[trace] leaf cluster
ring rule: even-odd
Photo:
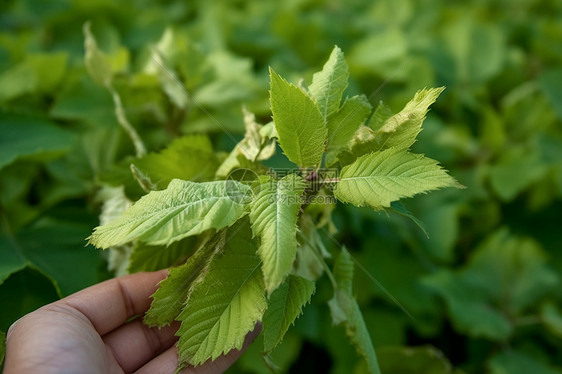
[[[342,248],[331,272],[326,260],[311,207],[335,205],[335,199],[379,210],[392,210],[391,204],[402,198],[442,188],[460,185],[433,160],[409,151],[419,132],[429,107],[444,89],[423,89],[401,111],[393,115],[382,103],[370,123],[371,107],[365,95],[342,99],[348,84],[348,68],[341,50],[336,46],[323,69],[314,75],[309,89],[289,83],[270,68],[270,100],[274,123],[264,126],[257,124],[252,114],[246,113],[246,135],[223,162],[215,165],[215,175],[198,182],[179,178],[196,179],[203,174],[190,174],[190,170],[201,167],[193,164],[181,170],[174,169],[177,162],[198,163],[198,155],[207,152],[206,158],[213,160],[213,153],[200,137],[183,137],[158,154],[150,154],[133,163],[133,171],[142,187],[152,189],[114,220],[96,228],[89,239],[90,243],[100,248],[119,247],[133,243],[131,262],[146,253],[138,254],[138,243],[154,246],[170,246],[192,236],[202,236],[193,255],[183,264],[173,269],[161,285],[145,318],[147,324],[161,327],[175,320],[182,321],[178,333],[179,369],[189,365],[198,365],[242,346],[245,336],[259,321],[263,321],[265,354],[270,353],[280,342],[315,291],[315,282],[325,270],[332,283],[334,295],[329,304],[334,324],[345,324],[348,337],[366,361],[370,372],[379,373],[379,368],[371,339],[352,291],[353,263],[348,252]],[[273,155],[271,143],[276,138],[284,154],[296,166],[284,176],[279,176],[258,162]],[[327,179],[323,167],[329,162],[335,173],[335,178]],[[313,203],[320,193],[333,202]]]

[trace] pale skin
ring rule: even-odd
[[[8,329],[4,374],[14,374],[41,373],[46,374],[107,373],[172,374],[177,368],[177,353],[175,332],[179,326],[175,324],[161,329],[148,327],[142,323],[142,318],[137,318],[127,323],[134,316],[142,315],[150,306],[150,296],[156,291],[158,282],[166,277],[167,271],[141,273],[115,278],[93,286],[43,307],[22,317]],[[212,362],[182,370],[182,374],[201,374],[222,373],[236,361],[259,332],[259,327],[247,336],[241,351],[234,350]]]

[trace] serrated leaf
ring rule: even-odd
[[[271,352],[283,339],[288,329],[301,314],[304,306],[309,303],[312,295],[315,291],[315,282],[297,276],[291,275],[270,295],[268,302],[268,307],[263,317],[264,351]]]
[[[315,98],[321,113],[325,119],[338,110],[342,97],[344,91],[348,84],[349,70],[344,58],[344,54],[339,47],[335,46],[328,60],[321,71],[314,74],[312,83],[309,87],[310,94]]]
[[[267,306],[263,277],[260,268],[261,262],[256,253],[256,243],[252,240],[248,220],[243,220],[228,230],[225,247],[221,255],[214,258],[204,278],[194,286],[186,305],[179,317],[182,323],[177,333],[180,338],[178,342],[178,370],[187,365],[199,365],[209,359],[213,360],[233,349],[241,349],[246,334],[253,329],[257,321],[261,319]]]
[[[334,268],[334,276],[337,286],[335,290],[334,296],[328,303],[334,324],[344,324],[347,336],[348,336],[358,352],[366,361],[369,372],[375,374],[380,374],[380,371],[375,351],[368,331],[360,309],[355,298],[352,295],[353,262],[349,253],[344,247],[336,261]]]
[[[327,133],[325,120],[320,111],[316,102],[312,99],[300,88],[290,84],[270,68],[270,101],[273,118],[278,135],[278,140],[284,152],[290,161],[302,167],[316,167],[320,164],[324,150]]]
[[[106,55],[99,49],[95,38],[91,31],[91,26],[90,22],[86,22],[83,27],[83,30],[85,38],[84,42],[85,52],[85,65],[91,77],[99,84],[109,87],[111,84],[113,76],[111,64]]]
[[[263,262],[263,273],[268,294],[278,287],[290,271],[296,256],[297,244],[296,234],[298,213],[302,203],[301,199],[305,186],[304,179],[294,174],[290,174],[278,181],[269,177],[262,179],[259,192],[250,205],[250,218],[254,235],[260,238],[260,245],[258,253]]]
[[[182,265],[170,269],[168,276],[164,280],[160,282],[158,290],[152,296],[153,300],[149,309],[144,318],[144,323],[150,326],[157,326],[161,327],[169,324],[177,318],[185,304],[189,294],[197,280],[201,280],[206,273],[215,255],[225,248],[226,242],[226,230],[222,230],[201,247]]]
[[[386,207],[390,207],[390,203],[401,198],[413,196],[417,194],[445,187],[459,186],[457,182],[450,176],[446,172],[436,161],[423,156],[396,149],[389,149],[383,151],[371,153],[360,157],[351,164],[342,168],[339,181],[334,192],[335,196],[341,201],[348,202],[360,207],[366,205],[378,210]]]
[[[212,145],[208,137],[204,135],[188,135],[174,140],[169,146],[160,152],[148,154],[134,161],[133,163],[149,181],[159,189],[163,189],[169,184],[172,179],[180,179],[194,181],[205,181],[213,179],[215,173],[219,165],[219,162],[213,151]]]
[[[209,229],[220,229],[231,225],[243,215],[245,210],[247,197],[252,194],[250,188],[244,184],[234,181],[221,181],[198,183],[174,179],[165,190],[151,192],[144,196],[118,218],[106,225],[98,226],[89,238],[90,243],[100,248],[106,248],[123,244],[136,239],[152,245],[168,245],[185,237],[199,234]]]
[[[380,128],[376,129],[375,136],[376,144],[372,151],[392,148],[401,149],[408,149],[416,140],[417,136],[421,130],[421,127],[427,113],[430,105],[434,103],[437,98],[445,88],[441,87],[439,88],[424,89],[417,92],[412,100],[398,113],[388,118]]]
[[[329,117],[327,122],[328,132],[326,163],[330,165],[334,163],[337,153],[349,143],[355,133],[368,117],[372,108],[364,94],[347,99],[339,110],[333,115]]]

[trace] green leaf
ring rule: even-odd
[[[269,139],[278,138],[278,134],[275,125],[273,121],[270,122],[262,126],[259,131],[260,135],[264,137]]]
[[[106,248],[123,244],[136,239],[151,245],[168,245],[185,237],[199,234],[209,229],[220,229],[233,224],[237,220],[244,214],[247,198],[251,193],[250,187],[235,181],[221,181],[197,183],[175,179],[169,185],[167,189],[162,191],[154,191],[144,196],[118,218],[106,225],[98,226],[89,238],[90,243],[100,248]]]
[[[13,236],[0,235],[0,282],[25,267],[33,267],[50,279],[59,295],[65,296],[91,285],[99,281],[98,267],[102,264],[101,256],[94,251],[83,249],[84,238],[89,231],[88,226],[61,221],[47,220],[39,222],[34,226],[23,229]]]
[[[477,84],[486,82],[501,71],[507,58],[508,54],[506,47],[505,35],[500,28],[492,23],[486,23],[480,20],[476,17],[470,17],[468,12],[454,20],[442,26],[441,31],[444,40],[435,39],[436,41],[446,47],[448,52],[454,60],[455,65],[453,69],[457,76],[457,80],[462,84]],[[484,60],[479,56],[487,56]]]
[[[31,312],[44,305],[59,299],[61,295],[57,291],[53,283],[52,279],[39,270],[31,266],[29,266],[13,274],[0,285],[0,297],[4,305],[8,305],[10,307],[0,308],[0,329],[6,332],[12,323],[24,315]]]
[[[480,291],[479,288],[472,288],[448,270],[443,270],[423,279],[423,283],[438,293],[445,300],[454,328],[473,337],[483,337],[495,340],[502,341],[508,338],[513,332],[513,326],[507,316],[502,313],[490,305],[486,300],[487,296]]]
[[[91,77],[99,84],[109,87],[111,84],[113,76],[112,71],[111,63],[106,55],[99,49],[95,38],[91,31],[91,26],[90,22],[86,22],[83,26],[83,30],[85,38],[84,40],[85,54],[85,65]]]
[[[141,243],[136,243],[131,252],[128,267],[128,272],[131,273],[142,271],[155,271],[167,268],[179,263],[184,260],[193,253],[197,243],[197,237],[192,236],[175,242],[167,246],[152,246]]]
[[[150,153],[139,159],[132,162],[150,181],[154,185],[159,189],[166,188],[172,179],[179,179],[199,182],[213,179],[215,173],[219,165],[219,161],[213,151],[212,145],[208,137],[204,135],[188,135],[174,140],[168,147],[158,153]]]
[[[313,281],[316,281],[324,273],[324,265],[322,261],[323,257],[330,257],[323,243],[313,218],[308,213],[300,216],[299,227],[297,234],[298,243],[297,254],[293,268],[292,273],[303,278]]]
[[[3,87],[0,91],[0,102],[6,101],[32,92],[36,89],[38,79],[33,69],[33,67],[25,63],[21,63],[5,71],[0,74],[0,87]]]
[[[0,74],[0,87],[3,87],[0,91],[0,101],[6,101],[20,96],[25,94],[50,92],[57,88],[65,74],[67,66],[67,54],[59,52],[46,54],[42,53],[29,54],[22,62],[9,69]]]
[[[541,87],[557,114],[558,118],[562,119],[562,86],[558,83],[562,81],[562,69],[558,68],[549,70],[543,72],[539,78],[539,80]]]
[[[305,186],[304,179],[294,174],[290,174],[278,181],[268,177],[261,180],[259,193],[250,205],[250,218],[254,235],[260,237],[260,245],[258,253],[263,262],[263,273],[268,294],[278,287],[290,271],[296,256],[297,244],[296,234],[298,213],[302,202],[302,196]]]
[[[31,158],[43,161],[59,156],[70,150],[74,139],[71,133],[59,127],[55,123],[48,120],[39,118],[12,114],[4,114],[0,113],[0,130],[2,134],[0,138],[0,169],[8,165],[21,158]]]
[[[548,171],[548,165],[542,161],[538,152],[530,152],[526,149],[518,148],[503,153],[497,162],[490,167],[489,173],[491,185],[502,200],[508,202],[512,200],[520,193],[532,185],[545,176]],[[526,178],[521,178],[522,174]]]
[[[246,335],[262,317],[267,307],[263,277],[260,267],[261,262],[256,253],[257,246],[251,237],[251,231],[247,220],[242,220],[229,229],[224,249],[219,257],[214,258],[204,278],[195,285],[184,308],[179,317],[182,323],[177,333],[180,338],[178,343],[179,369],[188,365],[199,365],[209,359],[213,360],[233,349],[241,349]]]
[[[179,108],[184,110],[187,108],[189,101],[189,97],[185,88],[175,72],[170,68],[166,64],[163,57],[157,48],[154,48],[152,55],[152,60],[157,67],[159,80],[163,90],[174,105]]]
[[[452,365],[446,358],[442,352],[432,346],[423,346],[419,347],[385,347],[376,350],[379,360],[381,372],[386,373],[415,374],[423,373],[426,374],[454,374]]]
[[[380,101],[370,121],[369,126],[375,131],[379,130],[386,122],[389,119],[394,115],[393,111],[382,101]]]
[[[315,167],[319,166],[323,155],[327,133],[325,120],[320,111],[316,102],[312,99],[300,88],[290,84],[270,68],[270,78],[271,82],[270,101],[273,118],[278,134],[278,141],[289,160],[302,167]]]
[[[365,155],[359,158],[351,164],[342,168],[339,181],[334,192],[335,196],[341,201],[348,202],[360,207],[367,205],[377,210],[390,207],[390,203],[404,197],[410,197],[417,194],[441,188],[454,186],[459,187],[458,183],[439,166],[437,161],[418,155],[395,149],[386,150]]]
[[[348,165],[355,161],[360,156],[371,153],[377,149],[374,131],[369,126],[361,125],[356,131],[351,139],[348,143],[348,147],[341,150],[337,157],[340,165],[343,166]]]
[[[375,136],[376,144],[373,151],[391,148],[402,149],[408,149],[416,140],[430,105],[434,103],[439,95],[444,91],[444,87],[438,88],[424,89],[417,92],[412,100],[398,113],[392,116],[385,121],[383,125],[376,129],[374,136]],[[384,107],[380,111],[387,111]],[[386,114],[379,114],[383,116]]]
[[[357,301],[352,295],[353,263],[349,253],[344,247],[336,260],[333,273],[337,287],[334,291],[334,296],[328,303],[334,324],[344,324],[348,336],[358,352],[366,361],[369,372],[375,374],[380,374],[377,358],[370,336]]]
[[[112,98],[107,94],[107,90],[103,87],[95,83],[84,74],[77,77],[70,75],[65,83],[65,87],[56,94],[55,101],[50,109],[49,114],[53,117],[66,120],[81,120],[88,124],[92,124],[96,126],[99,132],[103,128],[118,126],[113,105]]]
[[[220,178],[226,178],[233,169],[244,167],[243,162],[240,161],[240,157],[243,157],[250,162],[254,163],[259,160],[266,160],[273,156],[275,152],[275,141],[271,138],[271,134],[262,134],[262,129],[266,128],[255,121],[255,115],[243,107],[244,120],[245,126],[245,137],[235,147],[226,159],[225,159],[216,172],[216,176]],[[274,128],[273,126],[269,129]]]
[[[124,186],[113,187],[108,185],[103,185],[96,195],[96,199],[103,201],[101,212],[99,216],[100,225],[104,225],[116,219],[127,209],[132,206],[133,202],[126,196]],[[111,247],[107,256],[108,264],[107,268],[117,276],[125,275],[129,266],[130,255],[133,249],[132,244],[126,244],[118,247]]]
[[[533,239],[515,237],[506,229],[500,229],[489,236],[472,254],[466,266],[455,272],[448,270],[441,270],[425,278],[422,282],[436,292],[445,300],[453,323],[456,329],[475,337],[484,337],[499,341],[505,340],[512,334],[514,327],[513,322],[544,295],[559,286],[559,278],[555,272],[545,265],[545,254],[540,247]]]
[[[352,259],[350,253],[343,247],[341,252],[338,256],[334,265],[333,273],[337,286],[338,290],[344,291],[350,294],[352,293],[354,272],[354,267]]]
[[[151,305],[144,318],[144,323],[150,326],[157,326],[161,327],[169,324],[177,318],[185,304],[190,293],[197,281],[203,279],[215,255],[224,249],[226,244],[226,230],[221,230],[217,234],[201,247],[182,265],[170,269],[167,278],[160,283],[158,289],[152,297],[153,299]]]
[[[558,337],[562,337],[562,314],[559,308],[552,302],[548,302],[541,307],[541,313],[540,315],[543,322],[550,332]]]
[[[254,162],[260,160],[268,160],[275,152],[275,143],[262,134],[260,130],[264,127],[257,123],[254,114],[243,107],[245,130],[245,137],[238,145],[239,152],[245,156],[249,161]]]
[[[6,236],[0,236],[0,284],[12,274],[26,267],[27,261],[26,257],[18,247],[18,244],[13,239]]]
[[[511,351],[507,352],[501,353],[491,359],[487,365],[490,374],[526,374],[530,373],[537,374],[559,374],[560,371],[524,353],[516,351]]]
[[[312,295],[315,291],[315,282],[294,275],[290,275],[270,296],[268,302],[268,307],[263,317],[264,348],[265,352],[271,352],[283,339],[288,329],[301,314],[304,306],[309,303]]]
[[[333,115],[328,118],[327,125],[328,129],[327,152],[327,165],[333,164],[337,153],[348,144],[359,127],[367,120],[372,108],[367,98],[363,95],[359,95],[347,99],[339,110]]]
[[[309,87],[310,94],[315,98],[323,118],[328,119],[329,116],[337,111],[340,105],[343,93],[348,84],[349,70],[344,58],[344,54],[339,47],[335,46],[328,60],[321,71],[314,74],[312,83]]]

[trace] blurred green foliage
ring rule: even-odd
[[[126,114],[150,151],[160,150],[181,134],[210,134],[214,149],[229,151],[244,132],[241,107],[245,105],[264,123],[269,121],[267,69],[269,65],[295,82],[302,78],[308,83],[313,72],[319,70],[335,44],[341,47],[350,66],[350,94],[369,92],[371,105],[383,100],[396,112],[420,87],[447,87],[429,114],[414,150],[439,160],[468,189],[450,189],[405,201],[407,208],[425,223],[430,237],[404,217],[345,207],[334,212],[338,234],[325,233],[326,245],[345,244],[364,271],[358,270],[355,290],[378,353],[382,373],[562,373],[562,236],[559,231],[562,208],[562,2],[555,0],[395,1],[296,0],[283,2],[250,0],[222,1],[68,0],[64,1],[8,0],[0,2],[0,300],[0,338],[16,318],[42,305],[111,276],[102,253],[84,245],[91,228],[98,224],[100,186],[125,185],[126,195],[134,201],[143,193],[128,170],[136,150],[116,120],[111,94],[91,79],[84,64],[83,25],[88,20],[102,50],[110,57],[113,88],[121,95]],[[341,344],[345,332],[325,327],[331,323],[325,303],[332,295],[317,293],[273,357],[284,372],[348,372],[365,370],[352,348]],[[257,348],[252,347],[230,371],[234,373],[267,373]],[[174,78],[182,82],[188,93],[179,90]]]

